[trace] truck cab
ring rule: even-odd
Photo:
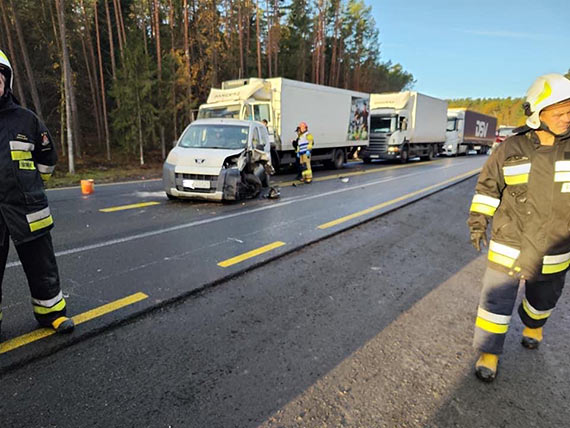
[[[446,138],[442,153],[447,156],[456,156],[460,154],[467,154],[467,146],[461,144],[463,140],[464,117],[462,117],[461,112],[450,112],[448,114],[446,130]]]
[[[266,127],[258,122],[233,119],[210,118],[196,120],[186,128],[169,154],[163,166],[163,183],[166,194],[170,199],[184,198],[191,199],[203,199],[216,201],[245,199],[257,196],[263,187],[269,186],[269,177],[272,173],[269,136]]]
[[[400,148],[408,139],[408,132],[409,114],[407,110],[385,109],[380,110],[373,110],[371,113],[369,155],[365,160],[383,158],[396,158],[400,156]]]
[[[275,126],[276,118],[271,105],[271,89],[270,84],[261,79],[244,79],[223,82],[221,89],[212,88],[206,104],[202,104],[199,108],[197,119],[220,118],[259,121],[267,120],[267,125],[271,145],[274,145],[275,137]]]

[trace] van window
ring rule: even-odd
[[[264,119],[268,121],[269,122],[271,122],[269,106],[269,104],[257,104],[253,106],[254,112],[254,116],[253,120],[257,121],[261,121]]]

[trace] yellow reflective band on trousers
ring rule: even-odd
[[[560,264],[543,265],[542,269],[542,273],[545,274],[552,274],[564,271],[565,270],[570,266],[570,261],[565,261],[567,262],[559,263]]]
[[[515,259],[508,257],[490,250],[489,249],[488,256],[488,260],[489,260],[500,265],[505,266],[509,268],[512,268],[514,264],[515,260]]]
[[[508,330],[508,324],[499,324],[488,321],[480,317],[476,317],[476,326],[480,328],[485,331],[496,334],[505,334]]]
[[[34,232],[41,229],[49,226],[53,224],[53,219],[51,215],[49,215],[49,216],[43,219],[33,222],[29,224],[30,228],[31,231]]]
[[[505,183],[508,185],[513,185],[524,184],[528,182],[528,178],[529,174],[528,173],[526,174],[521,174],[508,176],[504,175]]]
[[[28,170],[34,170],[36,169],[33,161],[25,160],[20,160],[19,163],[19,169]]]
[[[493,217],[496,210],[496,208],[480,203],[472,203],[470,209],[471,212],[475,212],[490,216]]]
[[[32,153],[28,151],[12,150],[11,152],[11,156],[12,160],[17,161],[23,160],[32,159]]]
[[[49,180],[51,178],[52,174],[47,174],[41,173],[40,175],[41,177],[44,182]]]
[[[553,310],[543,311],[539,311],[531,307],[526,298],[523,298],[522,302],[523,308],[526,314],[531,318],[535,320],[540,320],[548,318],[551,314]]]
[[[65,298],[64,300],[62,297],[62,300],[58,302],[58,303],[51,307],[47,307],[39,306],[34,304],[33,306],[35,314],[43,315],[48,314],[54,312],[62,311],[66,306]]]
[[[546,255],[543,257],[543,261],[542,274],[551,274],[561,272],[567,269],[570,265],[570,252],[562,254],[554,255]]]

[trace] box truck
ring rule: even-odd
[[[322,161],[334,168],[342,168],[349,152],[368,145],[369,109],[369,94],[280,78],[250,78],[223,82],[221,89],[212,88],[206,103],[199,107],[198,118],[230,118],[259,121],[266,119],[270,136],[272,165],[277,170],[282,166],[294,163],[296,156],[292,141],[296,136],[295,130],[301,121],[306,122],[314,140],[312,155],[312,161]]]
[[[397,93],[372,94],[370,98],[370,137],[369,146],[360,151],[360,157],[367,163],[374,159],[381,159],[398,160],[403,163],[407,162],[409,158],[419,156],[423,159],[429,160],[439,153],[445,141],[447,110],[447,101],[435,98],[413,91],[405,91]]]
[[[450,156],[455,156],[459,154],[466,154],[473,150],[481,154],[486,154],[493,145],[497,123],[497,118],[464,108],[452,108],[448,110],[447,118],[446,141],[444,147],[443,154]]]

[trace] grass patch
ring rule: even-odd
[[[53,175],[47,184],[46,188],[56,188],[61,187],[80,186],[81,179],[93,179],[95,184],[119,182],[125,181],[150,179],[162,177],[162,163],[151,163],[143,167],[136,165],[109,166],[85,165],[78,165],[74,175],[61,170],[65,165],[58,165]]]

